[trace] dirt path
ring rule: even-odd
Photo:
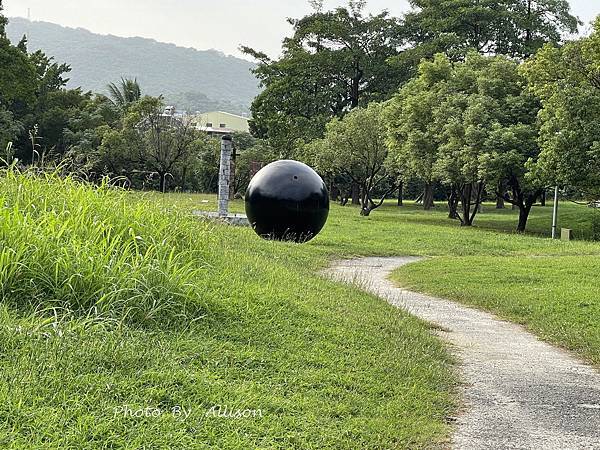
[[[358,260],[338,261],[326,274],[341,281],[352,282],[421,318],[442,328],[440,336],[452,344],[460,361],[460,368],[464,382],[463,393],[465,411],[458,419],[452,447],[459,449],[600,449],[600,372],[580,362],[566,352],[541,341],[517,325],[500,320],[489,314],[448,301],[399,289],[387,278],[391,271],[403,265],[417,261],[417,258],[367,258]]]

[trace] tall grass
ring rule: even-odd
[[[143,201],[132,201],[131,197],[105,184],[97,188],[53,175],[40,176],[9,170],[0,177],[0,287],[3,300],[16,307],[56,313],[100,318],[129,323],[150,324],[159,321],[163,324],[180,319],[191,320],[201,317],[208,306],[203,299],[201,287],[197,281],[205,275],[207,265],[203,263],[202,249],[195,242],[210,242],[209,225],[183,217],[167,216]]]

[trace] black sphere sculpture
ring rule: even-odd
[[[248,219],[253,228],[258,235],[266,239],[285,241],[306,242],[315,237],[321,230],[326,223],[329,212],[329,195],[325,184],[319,175],[307,165],[296,161],[288,160],[281,160],[268,165],[259,171],[250,182],[245,198],[245,208]]]

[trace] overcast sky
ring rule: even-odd
[[[219,1],[191,0],[4,0],[5,15],[27,17],[29,8],[32,19],[51,22],[71,27],[81,27],[100,34],[112,34],[125,37],[140,36],[203,50],[211,48],[239,56],[238,48],[240,44],[248,45],[276,57],[279,53],[281,41],[291,30],[285,19],[289,17],[298,18],[310,11],[307,0],[223,0]],[[600,11],[600,0],[570,0],[574,11],[584,22],[589,23]],[[396,16],[408,9],[408,0],[368,0],[368,10],[374,13],[386,9]],[[325,4],[330,7],[346,4],[346,0],[326,0]]]

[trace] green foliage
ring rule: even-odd
[[[539,105],[536,99],[526,91],[526,81],[519,75],[517,63],[503,56],[487,57],[474,52],[468,54],[464,62],[452,63],[446,55],[437,55],[432,62],[423,61],[419,69],[419,76],[407,83],[389,103],[386,112],[392,156],[400,164],[406,166],[408,173],[429,184],[438,179],[449,188],[450,217],[459,219],[462,225],[472,225],[486,185],[496,194],[519,207],[522,213],[517,229],[523,232],[530,209],[540,195],[543,187],[536,179],[528,179],[525,164],[535,165],[538,154],[536,117]],[[456,210],[459,200],[462,207],[462,214]]]
[[[22,131],[22,126],[20,122],[14,120],[14,116],[11,112],[6,110],[0,106],[0,151],[4,150],[9,144],[13,142]],[[9,164],[8,158],[4,159]]]
[[[5,28],[8,22],[7,18],[2,14],[3,9],[2,0],[0,0],[0,39],[6,38],[6,32]]]
[[[413,67],[422,58],[428,58],[439,52],[446,52],[454,59],[458,59],[472,49],[483,54],[507,55],[517,57],[526,57],[532,54],[546,42],[561,42],[563,33],[576,33],[579,23],[578,19],[571,14],[570,6],[567,0],[543,0],[539,1],[525,0],[467,0],[410,0],[413,8],[404,18],[405,34],[412,45],[408,52],[402,53],[396,62]]]
[[[452,74],[452,66],[448,58],[442,55],[437,55],[433,61],[423,61],[419,68],[419,75],[407,82],[388,103],[384,112],[392,164],[402,172],[405,178],[416,178],[424,184],[425,188],[422,198],[424,209],[428,210],[433,207],[433,184],[436,179],[435,166],[438,156],[438,149],[441,144],[439,124],[434,121],[434,114],[446,95],[445,83]]]
[[[361,1],[347,7],[324,12],[320,9],[302,19],[291,21],[295,31],[292,36],[284,40],[282,58],[274,62],[258,51],[246,48],[245,52],[260,61],[255,73],[265,89],[255,100],[252,106],[252,131],[259,137],[269,139],[273,145],[291,152],[297,147],[298,142],[307,142],[322,136],[327,122],[334,117],[341,117],[349,110],[370,101],[388,98],[403,76],[387,64],[388,58],[397,54],[401,42],[398,38],[399,21],[385,12],[378,15],[363,15]]]
[[[312,155],[311,159],[319,171],[334,176],[346,176],[360,187],[361,214],[367,216],[375,209],[379,207],[390,193],[390,181],[392,185],[391,190],[395,190],[396,186],[385,164],[388,156],[388,148],[385,141],[384,124],[382,113],[384,107],[377,103],[371,103],[368,107],[355,109],[342,119],[335,119],[328,124],[325,137],[312,143],[309,151]],[[375,193],[382,190],[386,192],[378,202],[373,201]]]
[[[207,136],[194,128],[192,121],[188,118],[180,118],[164,114],[164,102],[159,98],[145,96],[131,103],[124,103],[125,111],[118,128],[107,130],[102,139],[102,143],[98,151],[99,165],[109,168],[111,175],[126,177],[130,185],[139,187],[139,180],[151,180],[155,174],[158,179],[158,189],[165,192],[168,178],[174,179],[176,171],[181,171],[199,157],[202,151],[211,141]],[[104,169],[101,173],[108,173]]]
[[[280,159],[278,152],[268,145],[267,141],[257,139],[246,133],[236,133],[232,136],[236,152],[234,186],[234,192],[240,195],[244,194],[253,175],[253,169],[263,166]],[[202,192],[215,192],[215,190],[205,190]]]
[[[67,91],[64,87],[68,80],[65,76],[70,70],[69,65],[57,63],[40,51],[27,53],[27,41],[24,37],[16,48],[6,39],[0,39],[0,117],[0,143],[4,149],[8,141],[12,141],[15,156],[23,162],[32,162],[32,155],[36,152],[44,159],[50,156],[61,158],[77,143],[74,139],[82,130],[86,117],[84,112],[92,101],[91,93],[82,93],[79,89]],[[30,130],[35,130],[36,140],[34,150],[30,138]]]
[[[116,107],[124,110],[132,103],[139,101],[141,99],[142,95],[140,86],[136,79],[129,79],[121,78],[119,85],[111,82],[108,86],[107,85],[111,100]]]
[[[35,69],[30,62],[28,56],[19,49],[11,45],[9,41],[5,38],[0,37],[0,105],[21,116],[28,112],[34,104],[36,96],[36,89],[37,83]]]
[[[540,140],[542,151],[536,175],[547,182],[563,186],[572,186],[585,192],[588,197],[600,198],[600,129],[597,124],[600,113],[600,17],[596,22],[593,35],[567,44],[560,49],[548,44],[533,58],[524,65],[523,72],[529,82],[532,92],[540,98],[543,106],[540,116],[541,127]]]

